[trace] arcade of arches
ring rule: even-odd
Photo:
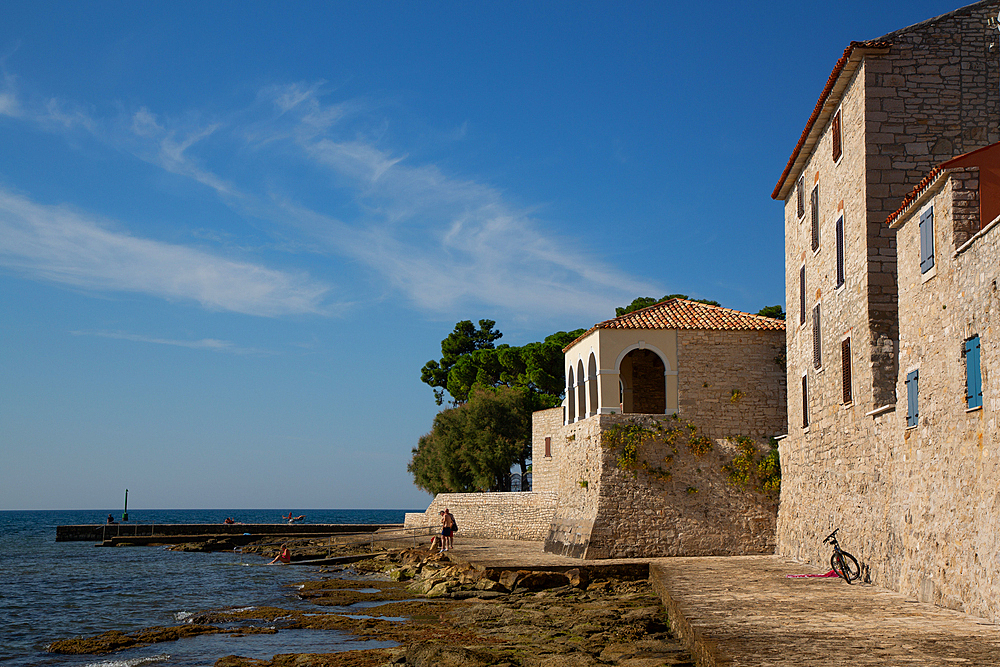
[[[600,406],[600,375],[594,353],[590,353],[587,366],[581,358],[567,369],[566,412],[566,423],[573,423],[602,412],[619,412],[627,414],[664,414],[667,410],[667,395],[666,376],[670,374],[659,354],[649,349],[636,348],[630,351],[621,358],[617,370],[619,404],[615,406]],[[605,371],[609,376],[614,373]]]

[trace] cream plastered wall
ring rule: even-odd
[[[574,410],[567,410],[569,422],[577,421],[581,414],[583,418],[597,414],[617,414],[621,412],[620,387],[620,367],[625,356],[634,349],[645,349],[656,353],[665,364],[666,413],[676,412],[678,407],[677,374],[677,331],[671,330],[596,329],[567,350],[565,354],[565,375],[568,380],[572,368],[574,384],[572,401],[567,397],[566,406],[572,403]],[[596,362],[596,378],[590,376],[590,360],[592,354]],[[585,397],[585,411],[580,412],[580,396]],[[592,392],[589,383],[596,381],[598,391]],[[584,378],[578,377],[581,366],[584,370]],[[597,405],[591,402],[595,392]]]

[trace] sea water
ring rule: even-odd
[[[173,552],[161,547],[96,548],[93,542],[55,542],[56,525],[99,524],[106,522],[107,511],[0,511],[0,664],[20,667],[37,665],[131,667],[148,664],[211,665],[220,657],[232,654],[267,660],[280,653],[322,653],[392,645],[379,642],[354,643],[352,637],[336,631],[292,630],[235,638],[223,634],[202,636],[117,652],[106,656],[68,656],[45,652],[53,640],[91,636],[110,630],[132,632],[146,627],[181,625],[191,614],[212,609],[266,605],[305,610],[310,606],[297,598],[295,584],[325,576],[312,566],[268,566],[262,557],[234,552],[198,553]],[[129,511],[129,524],[220,523],[229,516],[243,523],[281,523],[282,510],[137,510]],[[402,523],[406,510],[295,510],[309,523]]]

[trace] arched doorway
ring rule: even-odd
[[[623,389],[623,413],[646,414],[664,414],[666,410],[666,397],[665,366],[659,355],[649,349],[633,349],[622,359],[619,369]]]

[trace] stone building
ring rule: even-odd
[[[979,2],[868,42],[852,42],[835,66],[773,192],[785,205],[787,335],[788,433],[781,443],[782,493],[777,535],[778,553],[819,563],[828,562],[829,554],[820,541],[839,526],[843,544],[863,561],[873,582],[952,607],[996,617],[985,596],[972,592],[976,558],[976,531],[963,509],[967,532],[955,532],[954,510],[938,503],[963,500],[959,494],[933,495],[931,488],[972,488],[963,476],[975,468],[975,453],[955,431],[948,447],[931,426],[907,429],[907,376],[919,367],[921,395],[929,365],[939,369],[957,336],[964,336],[971,323],[941,318],[955,301],[985,306],[985,291],[972,298],[970,287],[947,294],[958,282],[930,279],[914,292],[908,249],[900,245],[897,265],[897,228],[909,239],[920,224],[909,221],[916,187],[926,203],[925,178],[942,162],[1000,140],[1000,106],[996,18],[1000,1]],[[938,219],[948,225],[952,249],[969,239],[968,204],[978,188],[975,169],[963,166],[935,184],[936,196],[950,198],[948,212]],[[976,415],[952,423],[961,432]],[[968,562],[955,558],[955,549],[970,553]],[[988,252],[984,242],[969,257]],[[961,271],[963,281],[983,279]],[[926,320],[935,304],[942,312]],[[997,567],[995,550],[987,569]],[[942,370],[931,382],[945,382]],[[911,207],[900,215],[904,197]],[[952,384],[957,369],[946,372]]]
[[[440,510],[448,506],[461,524],[460,536],[517,539],[545,539],[545,550],[584,558],[681,555],[721,555],[773,553],[777,505],[775,496],[729,483],[723,468],[737,454],[737,445],[726,438],[742,436],[753,440],[766,451],[768,439],[785,431],[784,321],[678,299],[599,323],[565,348],[567,391],[563,406],[534,413],[532,440],[532,492],[499,494],[439,494],[425,513],[406,515],[407,526],[434,525]],[[676,442],[650,441],[637,448],[633,468],[621,466],[621,453],[604,446],[603,436],[620,425],[636,421],[651,429],[674,429],[681,437]],[[688,424],[696,426],[698,439],[691,441]]]
[[[895,493],[892,504],[903,529],[899,587],[929,602],[996,619],[1000,616],[1000,537],[996,530],[1000,516],[1000,463],[995,415],[1000,404],[996,373],[1000,350],[997,281],[1000,270],[1000,236],[996,230],[1000,217],[1000,143],[948,160],[930,172],[887,220],[897,233],[900,340],[900,370],[897,381],[898,405],[892,457]]]
[[[772,552],[775,509],[773,500],[726,483],[721,467],[733,456],[734,445],[726,438],[741,435],[763,442],[785,429],[784,321],[680,299],[674,299],[597,324],[565,348],[567,388],[563,407],[535,414],[533,429],[533,489],[558,499],[545,549],[589,558],[668,555],[719,555]],[[637,417],[649,426],[693,425],[713,443],[711,452],[691,456],[684,448],[650,443],[643,455],[648,466],[669,468],[659,475],[622,469],[618,453],[601,445],[607,430]]]

